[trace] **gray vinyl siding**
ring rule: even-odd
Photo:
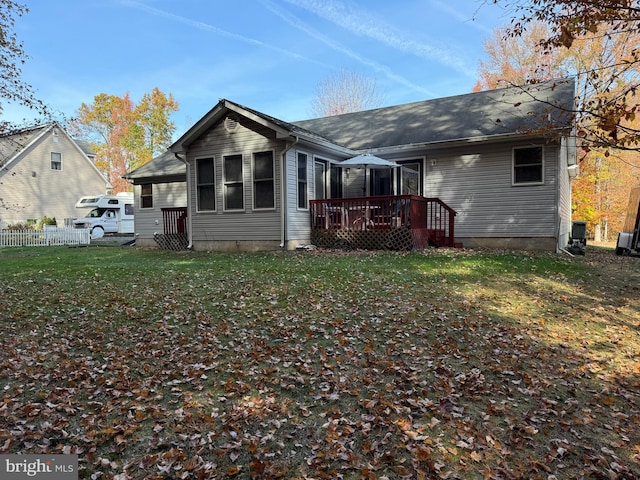
[[[369,177],[365,169],[357,168],[352,168],[347,172],[345,168],[342,174],[343,182],[343,196],[346,198],[353,198],[364,197],[367,186],[366,185],[367,180]]]
[[[19,158],[0,169],[0,228],[30,219],[40,220],[45,216],[56,218],[59,226],[64,226],[64,219],[77,217],[79,212],[74,206],[81,196],[106,194],[107,180],[94,168],[90,161],[64,133],[60,132],[55,137],[51,132],[47,132],[40,140],[20,154]],[[51,170],[51,152],[61,153],[62,170]]]
[[[281,236],[280,205],[280,165],[283,142],[276,141],[272,131],[253,124],[246,126],[244,118],[235,133],[230,133],[225,130],[223,123],[219,123],[199,138],[190,146],[187,156],[190,166],[191,196],[189,200],[191,207],[193,241],[246,241],[279,240]],[[253,210],[253,189],[252,154],[260,151],[274,151],[275,208],[271,210]],[[244,211],[224,211],[223,156],[242,154],[243,165]],[[209,212],[197,212],[196,158],[214,157],[214,166],[216,201],[216,210]]]
[[[165,183],[156,183],[152,185],[153,207],[144,209],[140,208],[140,203],[141,185],[134,185],[135,214],[134,218],[135,232],[138,238],[144,240],[152,240],[154,232],[163,233],[163,221],[162,208],[185,207],[187,206],[186,184],[184,181]]]
[[[494,144],[469,148],[462,148],[455,151],[430,152],[427,157],[426,168],[425,197],[438,197],[457,211],[455,222],[455,232],[457,238],[474,237],[555,237],[557,233],[557,186],[556,181],[558,148],[554,146],[544,146],[544,185],[512,186],[512,144]],[[517,146],[543,145],[541,143],[528,143]]]

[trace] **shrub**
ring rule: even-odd
[[[52,218],[45,216],[38,222],[37,227],[38,230],[42,230],[45,225],[51,225],[56,226],[57,224],[55,217]]]
[[[30,222],[20,222],[13,224],[9,224],[6,228],[7,230],[16,231],[31,230],[34,228],[34,224]]]

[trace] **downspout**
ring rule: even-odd
[[[188,244],[187,249],[192,250],[193,248],[193,230],[192,226],[193,222],[192,215],[192,210],[190,202],[190,190],[191,192],[190,183],[190,166],[186,159],[181,158],[178,153],[173,152],[176,159],[185,164],[186,168],[187,202],[187,208],[188,230]]]
[[[280,185],[281,205],[281,238],[280,249],[285,249],[287,238],[287,225],[286,221],[287,215],[287,201],[288,197],[286,187],[286,159],[288,151],[296,145],[299,141],[299,136],[294,136],[295,140],[291,143],[287,145],[282,153],[282,158],[281,162],[280,175],[281,181]]]

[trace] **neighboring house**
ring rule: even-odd
[[[290,123],[223,99],[168,149],[170,153],[147,165],[143,176],[138,170],[125,176],[135,184],[137,202],[144,201],[143,192],[150,192],[152,204],[185,207],[182,227],[192,248],[199,250],[224,250],[291,249],[318,239],[315,229],[354,229],[346,207],[383,209],[398,204],[395,195],[407,195],[407,202],[421,204],[423,196],[446,204],[455,228],[455,243],[470,247],[479,246],[554,250],[566,246],[571,228],[571,180],[577,173],[573,115],[574,107],[574,81],[565,79],[540,84],[481,92]],[[173,221],[165,217],[163,224],[157,212],[137,207],[136,218],[139,243],[152,243],[152,231],[177,231]],[[364,152],[399,163],[403,168],[369,170],[340,168],[339,163]],[[418,214],[432,209],[415,210],[411,205],[412,222],[389,212],[384,224],[367,219],[372,228],[415,227]],[[188,202],[178,205],[176,189],[186,190]],[[167,186],[166,162],[172,164],[170,192],[164,193]],[[344,213],[337,223],[331,212],[338,208]],[[186,181],[181,188],[178,172],[186,174]],[[438,221],[443,210],[431,215]]]
[[[77,216],[75,205],[81,196],[105,194],[111,186],[93,162],[94,154],[87,143],[73,140],[57,122],[15,131],[0,136],[0,229],[12,224],[41,220],[45,216],[56,219],[59,226],[63,226],[66,220]]]

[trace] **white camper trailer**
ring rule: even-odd
[[[79,228],[89,228],[91,232],[91,237],[95,239],[100,238],[106,233],[117,233],[130,234],[134,233],[134,206],[133,193],[129,192],[123,192],[116,195],[110,195],[88,196],[83,197],[75,204],[76,208],[83,209],[82,217],[74,219],[74,227]]]
[[[631,189],[628,207],[624,225],[622,230],[619,234],[616,247],[616,254],[621,255],[640,254],[640,186]]]

